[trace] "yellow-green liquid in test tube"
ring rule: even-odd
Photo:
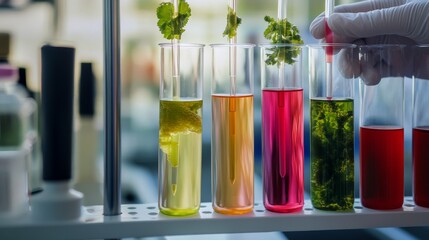
[[[201,161],[202,131],[202,100],[177,101],[169,100],[161,100],[160,104],[159,153],[159,157],[162,167],[159,172],[160,176],[159,180],[160,188],[160,211],[165,214],[179,216],[190,215],[198,212],[200,202],[201,180]]]

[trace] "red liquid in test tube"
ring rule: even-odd
[[[333,34],[327,22],[327,18],[325,18],[325,35],[326,43],[333,43]],[[333,47],[329,47],[329,45],[326,49],[326,60],[328,63],[332,63],[333,49]]]

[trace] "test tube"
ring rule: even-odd
[[[212,90],[212,185],[213,207],[216,212],[226,214],[243,214],[252,211],[254,202],[254,185],[253,181],[254,167],[253,94],[253,51],[254,45],[250,44],[212,44]],[[231,48],[235,49],[236,53],[235,66],[236,74],[234,86],[231,84],[230,71],[229,52]],[[235,87],[235,92],[230,90]]]
[[[159,207],[161,212],[166,215],[183,216],[197,213],[200,205],[201,177],[202,133],[202,108],[203,102],[202,97],[203,75],[203,49],[204,45],[179,43],[180,55],[179,61],[180,65],[180,90],[177,92],[176,71],[173,71],[174,64],[172,51],[176,50],[176,44],[166,43],[160,44],[161,50],[160,113],[159,128],[159,171],[158,175],[159,189]]]
[[[413,113],[412,148],[413,170],[413,193],[414,201],[416,205],[428,208],[429,204],[429,148],[426,146],[429,141],[429,111],[427,111],[429,104],[429,45],[421,45],[414,48],[415,55],[414,64],[413,89]]]
[[[403,125],[404,117],[404,85],[403,64],[397,59],[403,59],[404,46],[398,45],[368,45],[359,47],[360,75],[360,98],[361,102],[360,117],[360,190],[361,202],[364,207],[380,210],[395,209],[402,207],[404,195],[404,129]]]
[[[354,117],[353,74],[348,71],[354,59],[356,46],[351,44],[339,44],[325,43],[327,44],[309,45],[310,89],[310,186],[311,200],[314,208],[331,211],[353,211],[354,195]],[[325,66],[328,57],[331,57],[332,68],[331,81],[326,81],[327,75]],[[324,51],[331,48],[335,54],[330,56]]]
[[[304,134],[303,121],[303,99],[302,76],[302,45],[278,44],[265,44],[261,46],[261,76],[262,98],[262,139],[263,173],[263,199],[265,208],[270,211],[279,212],[294,212],[302,209],[304,202],[304,170],[303,165],[304,151],[303,138]],[[271,54],[281,52],[287,56],[293,56],[290,63],[277,64],[273,65],[266,64],[266,60]]]

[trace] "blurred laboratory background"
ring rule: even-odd
[[[156,8],[161,4],[161,0],[121,0],[121,39],[122,101],[121,105],[122,135],[122,189],[123,203],[138,203],[157,202],[158,133],[160,52],[159,43],[165,42],[157,26]],[[103,0],[0,0],[0,32],[8,33],[10,37],[7,58],[11,64],[25,68],[28,88],[36,93],[36,100],[40,89],[40,47],[46,42],[58,42],[76,47],[75,99],[75,123],[77,132],[81,116],[78,109],[80,62],[91,63],[96,82],[95,120],[99,138],[87,147],[96,150],[99,174],[103,171],[103,70]],[[227,43],[227,39],[222,34],[226,24],[227,0],[187,0],[193,12],[182,38],[181,42],[209,44],[214,43]],[[238,31],[238,43],[268,43],[262,33],[267,26],[264,15],[277,16],[277,0],[238,0],[237,13],[243,19]],[[202,202],[211,202],[211,155],[210,151],[211,137],[210,69],[211,63],[209,46],[204,50],[204,73],[203,140]],[[297,25],[306,44],[317,43],[308,30],[312,20],[324,10],[324,0],[289,0],[287,16],[290,21]],[[255,76],[254,80],[255,110],[255,201],[262,201],[261,170],[261,114],[259,48],[255,48]],[[405,125],[406,135],[405,158],[405,195],[411,195],[411,81],[406,80],[406,114]],[[305,97],[305,191],[309,193],[309,116],[307,51],[304,51],[303,82]],[[359,108],[358,79],[355,83],[355,174],[356,181],[355,196],[359,196],[358,182],[359,178],[358,113]],[[348,231],[351,240],[359,236],[372,239],[360,232]],[[356,2],[352,0],[337,0],[336,4]],[[290,233],[291,240],[298,233]]]

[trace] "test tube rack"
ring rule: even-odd
[[[255,203],[254,212],[243,215],[224,215],[215,213],[211,203],[202,203],[199,214],[188,217],[169,217],[160,213],[156,203],[148,204],[122,205],[120,209],[122,215],[112,216],[103,216],[103,206],[94,206],[84,207],[81,220],[73,222],[34,222],[30,219],[15,223],[11,222],[0,226],[0,239],[111,239],[131,237],[145,237],[177,235],[256,232],[332,230],[393,227],[429,226],[429,209],[415,206],[411,197],[405,197],[403,207],[397,210],[381,211],[367,209],[362,207],[359,199],[355,199],[354,211],[348,212],[335,212],[321,211],[313,208],[310,201],[306,199],[304,207],[301,212],[285,214],[269,212],[264,207],[262,203]]]

